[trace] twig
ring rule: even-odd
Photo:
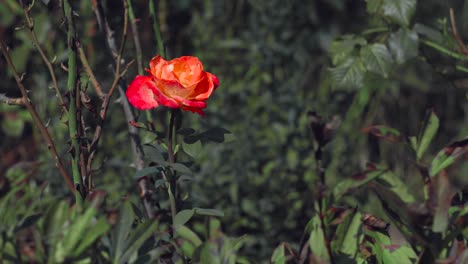
[[[452,28],[452,33],[455,38],[457,41],[460,47],[460,50],[463,54],[468,55],[468,49],[461,38],[458,33],[457,27],[454,14],[453,8],[450,8],[450,17]]]
[[[137,171],[143,169],[144,165],[144,157],[140,139],[139,137],[137,128],[131,126],[128,122],[136,120],[136,118],[128,101],[126,98],[124,89],[121,87],[127,87],[126,82],[121,78],[117,87],[120,95],[122,107],[128,124],[128,128],[134,159],[134,163]],[[105,16],[101,4],[97,1],[93,1],[93,7],[98,23],[100,30],[105,34],[107,46],[111,54],[116,54],[117,52],[114,36]],[[147,177],[142,177],[137,180],[138,187],[140,191],[140,196],[145,209],[146,214],[150,220],[154,218],[155,214],[151,199],[151,191],[148,190],[147,185]],[[114,61],[114,64],[121,63],[118,61]]]
[[[95,90],[97,95],[103,100],[103,99],[105,95],[104,93],[101,85],[96,78],[90,66],[85,53],[79,41],[76,41],[76,45],[79,54],[80,60],[84,68],[86,73],[89,77],[92,84]]]
[[[61,106],[65,112],[67,112],[67,108],[62,95],[58,86],[55,73],[52,64],[47,57],[38,40],[34,30],[34,23],[32,19],[29,15],[29,12],[32,7],[33,6],[27,7],[29,8],[23,7],[23,9],[24,15],[26,20],[29,31],[31,35],[32,40],[37,49],[38,50],[43,61],[46,65],[50,74],[55,91],[58,98]]]
[[[22,83],[22,79],[17,72],[15,67],[4,43],[0,37],[0,48],[6,61],[8,65],[11,69],[15,78],[18,87],[22,95],[22,99],[23,103],[32,117],[34,122],[39,129],[42,136],[46,142],[49,150],[52,156],[56,160],[56,165],[70,190],[74,195],[75,191],[72,181],[63,165],[55,147],[54,143],[47,129],[41,120],[28,96],[27,92],[25,88]]]
[[[97,148],[98,143],[102,134],[102,130],[111,98],[121,78],[120,72],[121,62],[120,62],[122,54],[125,44],[127,35],[128,25],[128,9],[125,0],[123,0],[124,8],[124,25],[120,47],[115,59],[115,68],[114,79],[110,89],[108,93],[103,96],[103,100],[101,108],[99,115],[99,121],[94,134],[91,144],[90,148],[90,152],[87,163],[88,173],[90,173],[92,165]],[[87,176],[91,176],[90,174]],[[108,34],[105,35],[109,36]]]
[[[138,73],[139,75],[143,75],[142,53],[141,44],[140,42],[138,30],[136,22],[136,18],[133,9],[131,0],[127,0],[128,6],[128,10],[129,12],[131,29],[136,51],[136,56],[138,69]]]
[[[79,141],[80,135],[78,132],[77,125],[79,118],[79,112],[77,110],[77,75],[76,50],[75,39],[76,39],[74,23],[72,15],[73,12],[69,0],[63,0],[63,6],[67,24],[68,61],[68,79],[67,83],[68,93],[70,97],[69,104],[68,124],[71,143],[71,147],[70,151],[72,158],[72,172],[75,188],[79,191],[75,193],[75,201],[78,208],[81,209],[83,204],[83,200],[86,196],[86,193],[79,167],[79,163],[81,148]]]

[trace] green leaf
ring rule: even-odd
[[[361,213],[357,212],[353,214],[351,214],[351,221],[347,227],[345,231],[346,231],[340,250],[343,253],[350,256],[353,256],[357,254],[359,250],[359,246],[361,242],[362,238],[360,235],[361,225],[362,221],[362,217]]]
[[[371,165],[366,171],[355,174],[349,178],[343,180],[338,183],[333,189],[334,200],[337,201],[345,194],[364,185],[385,173],[387,170],[376,168]]]
[[[179,163],[166,163],[166,166],[170,167],[176,171],[181,173],[183,174],[192,175],[193,173],[188,167],[183,164]]]
[[[199,136],[202,141],[202,143],[206,142],[210,142],[221,143],[225,141],[225,135],[228,134],[226,135],[232,134],[231,132],[226,129],[219,127],[213,127],[215,128],[210,128],[210,129],[200,134]]]
[[[356,46],[360,45],[362,46],[367,44],[367,42],[364,38],[351,36],[345,36],[343,40],[337,40],[333,41],[330,47],[329,51],[330,57],[331,55],[333,65],[336,65],[344,63],[352,54],[355,49]]]
[[[368,13],[373,14],[378,12],[382,5],[383,1],[384,0],[366,0],[367,4],[367,9],[366,9]]]
[[[115,227],[114,231],[112,234],[112,239],[111,256],[113,256],[113,263],[117,263],[119,258],[121,257],[125,248],[125,242],[130,233],[132,224],[135,217],[133,211],[129,202],[125,202],[120,208],[119,219],[118,223]]]
[[[392,172],[390,171],[386,171],[386,172],[380,175],[379,176],[376,181],[379,183],[383,185],[397,195],[400,199],[406,203],[414,203],[416,200],[412,193],[415,191],[410,191],[408,188],[408,184],[403,181],[396,175]]]
[[[101,217],[91,228],[87,229],[86,233],[85,233],[77,248],[74,249],[73,252],[72,256],[78,256],[85,252],[98,238],[106,233],[110,228],[110,226],[105,218]]]
[[[322,262],[328,263],[329,261],[329,257],[327,249],[324,242],[324,233],[321,227],[319,215],[317,214],[312,218],[312,222],[310,227],[311,231],[309,239],[309,246],[312,254]]]
[[[174,224],[177,228],[177,226],[181,226],[188,222],[193,216],[195,212],[195,210],[193,209],[185,209],[187,210],[183,210],[177,213],[174,220]]]
[[[341,88],[346,87],[358,88],[363,86],[363,81],[366,70],[360,58],[354,57],[348,59],[343,63],[334,68],[330,68],[331,77],[333,82],[336,86]]]
[[[199,246],[202,244],[202,241],[197,234],[187,227],[182,225],[183,226],[179,226],[175,231],[175,234],[179,237],[185,239],[189,241],[193,244],[198,247]]]
[[[212,216],[223,217],[224,215],[224,213],[222,211],[214,209],[195,208],[194,208],[195,214],[199,215]]]
[[[438,174],[442,170],[453,164],[456,160],[468,152],[468,138],[461,141],[457,141],[446,147],[438,153],[432,162],[430,169],[430,176],[434,176]]]
[[[391,52],[395,60],[398,64],[402,64],[408,60],[418,55],[418,37],[417,33],[411,30],[407,29],[400,29],[396,32],[391,34],[388,41],[388,45]]]
[[[384,15],[388,17],[393,21],[401,25],[401,26],[408,27],[411,19],[416,9],[416,0],[385,0],[382,7]]]
[[[145,157],[149,160],[158,163],[165,162],[165,156],[167,152],[164,148],[159,145],[144,145],[143,148],[144,154],[145,152]]]
[[[161,166],[150,166],[152,167],[147,167],[142,169],[142,170],[136,172],[135,177],[136,178],[144,177],[145,176],[155,173],[159,173],[164,170],[163,169]]]
[[[385,45],[378,43],[366,46],[361,49],[361,59],[364,64],[366,69],[370,72],[375,73],[387,78],[393,64],[393,60],[389,51]]]
[[[435,113],[432,110],[428,116],[427,116],[423,126],[421,130],[420,135],[418,139],[418,147],[416,152],[417,160],[420,160],[427,149],[429,145],[436,133],[439,127],[439,119]]]
[[[361,232],[362,217],[361,213],[360,213],[355,210],[349,210],[343,221],[338,227],[335,233],[336,238],[332,241],[332,245],[335,251],[343,253],[349,257],[354,257],[358,251],[362,238],[359,233]]]
[[[277,264],[285,264],[286,262],[286,247],[284,242],[274,249],[272,256],[270,259],[270,263]]]
[[[183,149],[185,153],[194,158],[199,158],[202,153],[203,149],[203,147],[201,141],[197,141],[191,144],[188,144],[184,142],[182,144],[182,149]]]
[[[139,225],[136,229],[132,231],[129,237],[125,239],[125,246],[122,254],[118,260],[118,263],[123,263],[121,264],[127,263],[131,256],[137,252],[139,248],[143,245],[145,241],[149,239],[157,229],[159,225],[159,222],[152,219],[150,219],[145,222]]]

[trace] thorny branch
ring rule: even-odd
[[[27,8],[23,6],[23,11],[32,40],[40,55],[43,61],[46,65],[47,67],[52,80],[53,86],[60,103],[61,106],[65,112],[67,112],[67,108],[62,95],[58,86],[57,80],[56,77],[52,64],[46,55],[38,40],[34,30],[34,23],[32,18],[30,17],[29,12],[32,7],[33,6],[31,6]]]
[[[55,147],[54,143],[46,127],[40,118],[38,114],[28,96],[26,89],[22,83],[22,79],[17,72],[15,67],[9,54],[5,44],[1,38],[0,41],[0,48],[2,53],[6,60],[8,65],[11,69],[15,78],[18,87],[22,95],[21,99],[24,105],[32,117],[34,122],[39,129],[42,136],[46,142],[49,150],[52,156],[55,160],[58,168],[61,174],[68,186],[71,192],[74,194],[75,190],[71,179],[63,165]]]
[[[115,42],[114,34],[109,25],[100,2],[98,1],[93,1],[93,9],[95,13],[100,30],[105,34],[108,49],[115,59],[117,57],[117,50]],[[128,128],[130,136],[132,149],[134,156],[134,162],[137,170],[141,170],[144,166],[143,155],[143,151],[137,129],[129,124],[128,123]],[[143,202],[147,216],[152,219],[155,214],[150,198],[151,194],[147,187],[146,178],[144,176],[138,180],[138,186],[140,190],[140,196]],[[125,93],[122,87],[126,87],[127,85],[123,79],[119,79],[117,87],[119,91],[121,99],[120,101],[122,105],[126,120],[129,122],[136,119],[131,107],[125,96]],[[115,69],[120,62],[120,58],[114,61]],[[126,3],[124,3],[124,7],[127,8]],[[125,14],[125,19],[127,18],[128,14]]]

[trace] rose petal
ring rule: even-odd
[[[168,62],[171,65],[173,65],[173,71],[179,82],[185,87],[190,87],[195,85],[195,84],[199,83],[202,77],[203,70],[203,66],[199,59],[195,57],[191,56],[182,56],[182,57],[174,59]]]
[[[191,99],[201,100],[205,100],[209,98],[214,90],[219,86],[219,81],[217,77],[210,73],[206,72],[204,80],[200,82],[192,92],[191,95]]]
[[[179,83],[178,81],[170,80],[166,80],[157,78],[153,78],[154,81],[159,90],[163,93],[168,97],[172,98],[175,96],[184,97],[184,98],[188,96],[191,92],[191,89],[186,88]]]
[[[150,64],[150,70],[148,71],[153,77],[166,80],[170,80],[177,81],[177,77],[174,74],[173,67],[170,63],[160,56],[159,55],[151,59]]]
[[[176,96],[172,97],[177,101],[178,101],[181,106],[185,106],[195,108],[206,108],[207,105],[206,102],[202,101],[189,100],[181,97]]]
[[[159,87],[155,85],[154,92],[155,99],[156,99],[159,104],[166,106],[170,108],[179,108],[180,106],[180,105],[177,101],[170,97],[165,95],[165,94],[157,88]]]
[[[156,88],[155,83],[153,82],[151,77],[147,76],[137,76],[127,88],[126,95],[130,103],[135,107],[141,110],[146,110],[157,107],[159,104],[155,97],[153,92]]]
[[[191,112],[196,113],[203,117],[205,116],[205,114],[202,109],[198,108],[194,108],[182,106],[181,109],[186,111],[190,111]]]

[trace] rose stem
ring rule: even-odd
[[[76,98],[77,94],[77,70],[76,59],[75,30],[72,15],[72,9],[68,0],[64,0],[64,10],[68,28],[67,32],[68,54],[68,77],[67,86],[70,99],[69,102],[69,108],[68,123],[71,145],[70,153],[72,157],[72,174],[75,187],[77,191],[75,194],[76,204],[79,210],[82,209],[85,192],[82,178],[79,169],[80,145],[78,141],[79,135],[77,129],[77,115],[78,115]]]
[[[20,97],[21,104],[25,106],[32,118],[35,124],[39,129],[42,136],[47,143],[47,146],[50,152],[56,163],[55,163],[71,192],[75,194],[75,190],[72,181],[67,172],[58,154],[54,143],[46,127],[40,118],[27,93],[26,89],[22,83],[22,79],[17,72],[12,60],[2,39],[0,39],[0,49],[2,52],[8,65],[11,69],[15,78],[18,87],[22,95],[21,99]]]
[[[176,198],[175,200],[176,195],[175,190],[176,192],[176,174],[175,172],[170,175],[170,179],[167,179],[167,178],[163,172],[163,177],[164,177],[168,185],[168,192],[170,203],[172,220],[174,225],[175,217],[177,212],[176,203]],[[168,154],[169,162],[171,163],[175,163],[175,158],[173,150],[174,131],[175,123],[175,119],[177,114],[176,110],[171,110],[170,120],[169,127],[169,131],[167,137],[168,147],[167,145],[168,150]]]

